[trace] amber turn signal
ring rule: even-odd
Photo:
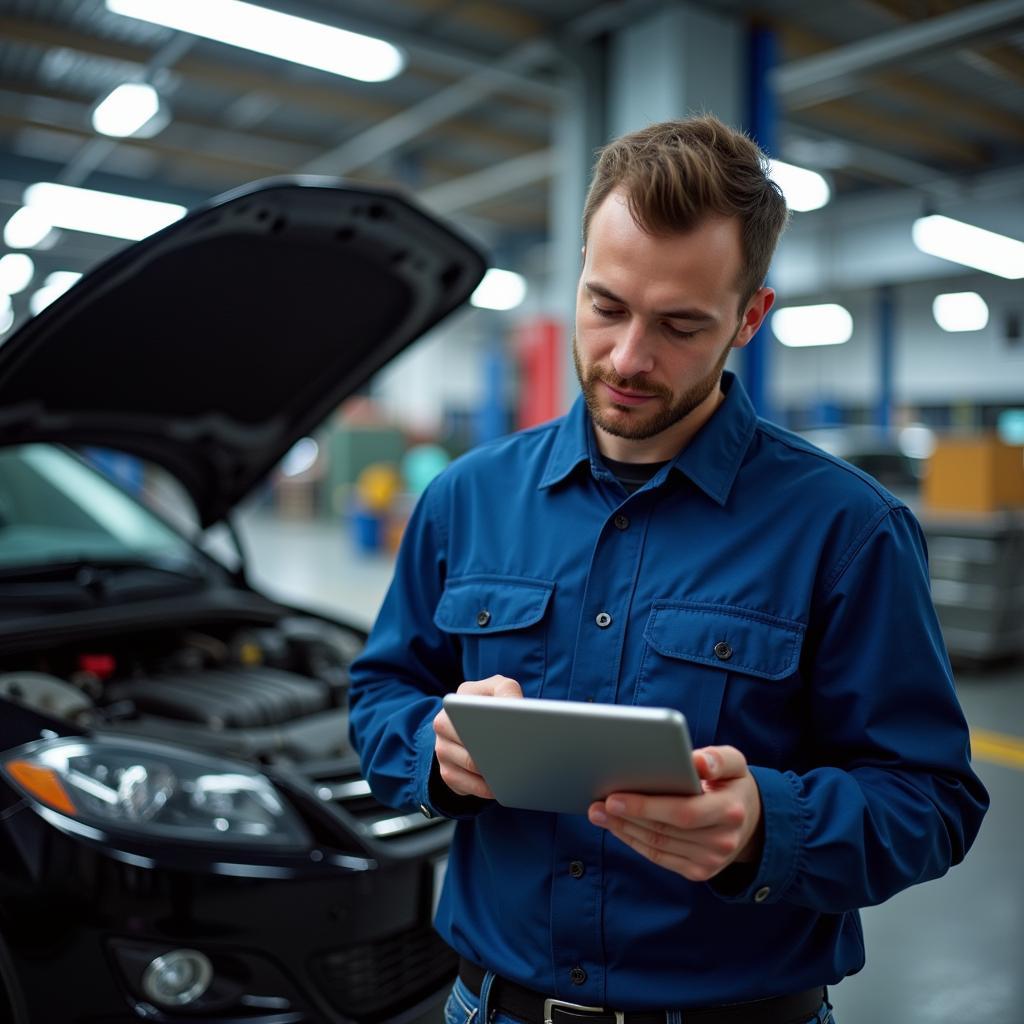
[[[26,761],[17,760],[6,763],[6,768],[9,775],[31,795],[42,802],[66,814],[76,815],[78,811],[57,775],[52,769],[41,767]]]

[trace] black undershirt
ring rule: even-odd
[[[632,494],[645,484],[665,465],[668,460],[649,463],[643,463],[621,462],[602,455],[602,460],[621,484],[628,494]]]

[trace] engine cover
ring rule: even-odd
[[[330,705],[330,692],[323,683],[277,669],[259,666],[188,671],[151,678],[138,678],[107,685],[106,701],[131,701],[140,713],[202,724],[212,729],[240,729],[279,725],[328,709]]]

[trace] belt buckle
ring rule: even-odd
[[[609,1011],[602,1007],[587,1006],[553,998],[546,998],[544,1002],[544,1024],[553,1024],[552,1017],[552,1012],[555,1007],[592,1013],[607,1014],[614,1014],[616,1024],[624,1024],[624,1011]]]

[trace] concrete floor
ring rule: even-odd
[[[957,672],[960,696],[972,728],[1015,737],[1021,744],[1006,757],[975,742],[975,764],[993,799],[983,830],[966,861],[942,879],[910,889],[882,905],[863,911],[868,961],[865,969],[832,991],[839,1024],[970,1024],[1024,1024],[1024,853],[1021,848],[1024,799],[1024,662],[983,671]],[[323,609],[366,627],[373,621],[391,576],[390,557],[355,553],[346,530],[321,523],[285,522],[254,512],[242,518],[240,528],[250,554],[253,581],[267,591],[296,603]]]

